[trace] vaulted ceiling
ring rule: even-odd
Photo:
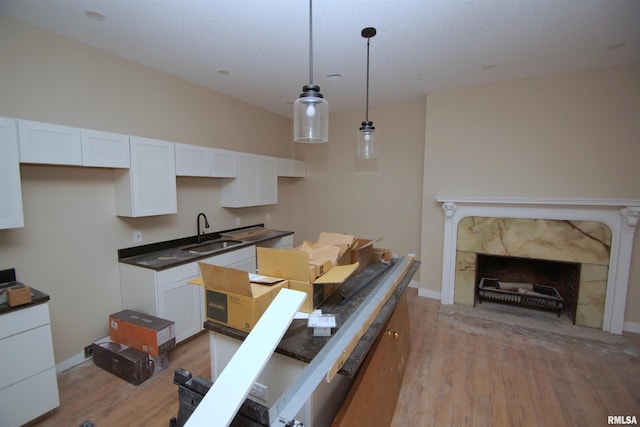
[[[414,100],[430,92],[513,79],[640,62],[640,1],[634,0],[316,0],[313,4],[313,60],[314,83],[319,84],[332,112],[363,108],[365,101],[366,67],[366,41],[360,34],[362,27],[377,27],[377,35],[371,39],[370,106]],[[0,0],[0,13],[220,92],[287,117],[291,116],[292,102],[309,81],[309,1],[303,0]]]

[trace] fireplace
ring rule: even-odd
[[[478,256],[490,255],[579,264],[578,272],[568,273],[578,279],[578,296],[575,302],[575,314],[570,314],[577,325],[599,328],[617,334],[622,333],[634,232],[640,215],[640,200],[567,200],[545,199],[493,199],[454,197],[438,197],[436,201],[441,202],[444,214],[443,268],[441,303],[474,305],[478,283],[476,277]],[[532,277],[517,280],[531,281]]]
[[[551,311],[561,314],[566,314],[571,321],[575,322],[578,300],[581,267],[579,263],[497,255],[478,254],[476,266],[475,291],[476,303],[487,301],[514,305],[532,309]]]

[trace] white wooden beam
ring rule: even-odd
[[[306,297],[305,293],[288,289],[282,289],[254,327],[187,421],[184,427],[209,427],[228,426],[232,421],[239,408],[247,397],[250,389],[266,365],[276,347],[289,327],[295,314],[303,303]]]

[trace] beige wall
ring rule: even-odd
[[[421,285],[425,290],[441,291],[443,215],[439,204],[435,202],[435,196],[469,196],[640,199],[640,83],[640,63],[629,66],[601,69],[493,84],[429,94],[427,98],[424,172]],[[640,323],[640,313],[637,309],[640,298],[640,232],[636,232],[625,319]]]
[[[294,188],[293,226],[298,238],[316,241],[321,231],[344,232],[370,239],[383,237],[383,241],[375,246],[389,248],[398,254],[419,253],[420,245],[420,234],[425,102],[424,98],[410,103],[371,108],[369,116],[376,128],[376,138],[380,143],[378,161],[355,161],[355,144],[357,132],[364,118],[364,111],[357,111],[331,114],[329,144],[299,144],[295,146],[296,158],[306,160],[307,178],[297,181]]]
[[[121,309],[117,256],[117,249],[133,246],[132,230],[142,230],[144,244],[196,234],[196,214],[202,211],[208,215],[213,231],[235,227],[235,217],[240,216],[243,225],[265,222],[266,212],[271,214],[270,226],[291,229],[292,178],[280,178],[278,206],[232,210],[220,208],[220,179],[178,177],[177,182],[178,214],[145,218],[122,218],[115,216],[112,171],[108,169],[21,165],[25,228],[0,231],[0,269],[15,267],[19,279],[51,295],[51,313],[55,356],[58,363],[78,354],[91,342],[108,334],[107,315]],[[0,115],[82,127],[291,158],[293,151],[290,120],[105,53],[0,16]]]

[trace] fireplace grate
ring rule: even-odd
[[[502,289],[500,279],[492,278],[481,278],[478,288],[478,302],[486,301],[514,305],[541,310],[555,312],[560,316],[564,308],[564,301],[555,288],[550,286],[532,284],[529,288],[523,287],[512,286],[508,289]]]

